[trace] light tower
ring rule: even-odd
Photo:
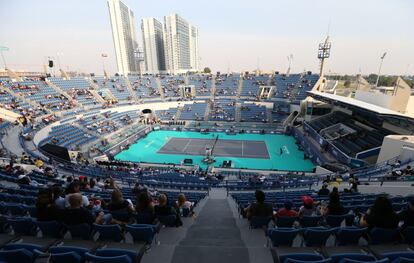
[[[286,74],[288,77],[290,73],[293,60],[293,54],[289,54],[291,55],[287,56],[288,64],[288,68]]]
[[[318,58],[320,61],[320,77],[324,76],[323,75],[323,72],[325,59],[329,58],[330,56],[331,42],[329,42],[329,35],[328,35],[325,40],[324,42],[319,44],[318,53]]]
[[[380,58],[380,63],[378,73],[376,82],[375,87],[379,87],[378,86],[380,75],[381,70],[383,62],[383,61],[387,53],[388,52],[384,52],[382,56]]]

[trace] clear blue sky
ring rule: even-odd
[[[263,70],[275,69],[284,72],[287,67],[287,55],[294,54],[293,71],[317,70],[318,64],[316,57],[317,45],[324,39],[330,23],[330,33],[333,44],[331,58],[326,66],[328,71],[340,73],[369,73],[377,71],[380,56],[384,51],[388,52],[382,71],[387,74],[414,74],[414,41],[413,26],[414,0],[344,0],[340,1],[326,0],[258,0],[254,1],[236,0],[212,0],[206,1],[174,0],[123,0],[134,11],[136,20],[136,30],[141,40],[140,17],[154,17],[162,21],[164,15],[176,12],[191,23],[199,27],[200,35],[200,53],[202,66],[208,66],[215,70],[227,71],[228,67],[234,71],[256,69],[258,65]],[[40,70],[47,56],[55,56],[58,52],[62,53],[61,63],[66,68],[88,72],[101,72],[102,66],[100,55],[103,52],[110,54],[106,64],[112,73],[116,69],[109,17],[106,0],[0,0],[0,44],[11,48],[5,55],[10,68],[21,69]]]

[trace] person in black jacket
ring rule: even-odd
[[[379,196],[376,200],[373,206],[368,210],[366,215],[362,217],[360,222],[360,226],[367,227],[371,229],[375,227],[382,228],[394,229],[398,227],[399,220],[397,215],[394,211],[392,205],[390,201],[387,197],[383,196]]]
[[[408,227],[414,227],[414,197],[412,197],[409,203],[409,208],[406,209],[402,211],[398,214],[399,221],[403,221],[403,228]]]
[[[61,221],[63,218],[64,210],[58,207],[54,202],[54,194],[52,189],[51,188],[48,188],[44,189],[40,189],[38,195],[37,202],[36,200],[37,216],[37,220],[40,221]]]

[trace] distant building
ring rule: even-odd
[[[199,53],[198,34],[198,28],[194,26],[190,25],[189,27],[190,47],[190,62],[191,70],[194,71],[198,71],[199,69]]]
[[[184,73],[188,71],[196,71],[198,68],[198,31],[196,27],[192,26],[185,20],[177,14],[172,14],[164,17],[164,42],[166,66],[167,72],[173,74],[180,73]]]
[[[115,50],[117,63],[118,73],[123,75],[134,74],[140,73],[139,66],[137,62],[136,56],[136,52],[138,47],[136,39],[135,28],[135,24],[134,15],[130,8],[120,1],[118,0],[108,0],[108,9],[109,9],[112,32]]]
[[[145,73],[150,74],[157,74],[165,72],[166,68],[165,64],[164,45],[163,32],[163,28],[162,23],[154,18],[143,18],[141,21],[141,27],[143,40],[144,54],[145,69]]]

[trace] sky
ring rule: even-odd
[[[377,73],[381,54],[387,52],[382,69],[383,74],[414,74],[414,33],[412,15],[414,11],[414,1],[410,0],[288,0],[257,0],[253,1],[239,0],[210,0],[206,1],[190,0],[122,0],[134,11],[137,33],[141,44],[140,18],[153,16],[162,22],[165,14],[177,13],[199,29],[199,38],[201,66],[222,72],[260,69],[266,71],[274,70],[285,73],[288,66],[288,55],[293,54],[292,72],[301,72],[305,70],[318,71],[317,46],[329,34],[332,44],[331,56],[326,65],[327,73],[350,74],[360,73],[364,74]],[[110,73],[116,72],[116,63],[107,4],[106,0],[0,0],[0,45],[10,48],[4,54],[8,66],[15,70],[31,70],[40,71],[48,57],[54,57],[57,64],[58,53],[61,66],[66,70],[73,70],[91,73],[102,74],[102,62],[101,53],[109,54],[104,64]]]

